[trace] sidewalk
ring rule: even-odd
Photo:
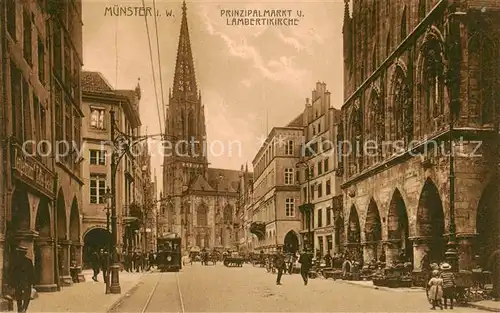
[[[105,285],[102,281],[102,275],[100,275],[99,282],[92,281],[92,271],[83,271],[86,281],[82,283],[78,283],[68,287],[63,287],[60,292],[48,293],[38,293],[39,297],[31,301],[28,311],[31,312],[99,312],[104,313],[109,311],[115,303],[116,303],[123,297],[132,292],[139,284],[143,276],[143,273],[129,273],[125,271],[120,272],[120,276],[121,294],[105,294]]]
[[[500,312],[500,301],[488,300],[485,300],[476,302],[472,303],[469,303],[469,306],[475,308],[493,312]]]
[[[360,281],[338,280],[334,281],[336,282],[340,282],[359,286],[367,288],[371,288],[373,289],[389,291],[394,292],[421,292],[425,293],[425,289],[420,287],[402,288],[393,288],[377,286],[373,285],[373,281]]]

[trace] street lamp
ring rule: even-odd
[[[296,163],[296,168],[301,168],[305,169],[305,177],[307,184],[307,202],[299,206],[300,212],[306,216],[306,221],[308,229],[308,236],[307,234],[309,248],[312,252],[312,246],[313,240],[311,230],[311,215],[313,211],[314,206],[310,200],[310,186],[311,174],[310,176],[311,168],[307,161],[300,161]],[[298,178],[297,179],[297,183],[300,185]]]
[[[109,186],[108,186],[104,195],[103,194],[103,198],[106,203],[106,208],[105,206],[106,214],[106,228],[108,235],[108,239],[106,243],[108,254],[108,256],[111,252],[112,247],[111,244],[111,239],[109,236],[111,235],[110,230],[110,210],[111,208],[108,200],[112,199],[112,194],[110,190]],[[111,293],[110,286],[110,277],[109,273],[111,269],[107,268],[107,273],[108,273],[105,278],[106,291],[106,295]]]
[[[113,147],[111,158],[111,201],[112,199],[111,212],[112,254],[111,279],[110,293],[115,294],[121,294],[121,287],[119,281],[119,275],[120,267],[117,252],[117,228],[116,195],[116,177],[118,166],[125,154],[130,154],[131,150],[133,146],[142,142],[149,138],[153,137],[158,135],[142,136],[137,137],[128,135],[120,131],[116,124],[115,115],[114,110],[110,110],[110,136]],[[167,136],[174,140],[178,139],[174,136]],[[168,138],[164,134],[162,140]],[[115,136],[117,132],[119,136]]]
[[[454,153],[454,132],[455,110],[460,105],[460,57],[460,29],[455,17],[462,16],[466,16],[466,12],[456,12],[456,7],[454,4],[451,8],[452,13],[449,14],[447,19],[449,45],[448,50],[448,54],[449,64],[447,72],[447,82],[450,94],[448,143],[449,145],[449,182],[450,186],[449,195],[450,223],[449,221],[449,240],[447,244],[447,249],[445,253],[445,257],[452,266],[453,270],[458,271],[458,255],[456,239],[455,210],[455,186]]]

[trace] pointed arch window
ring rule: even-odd
[[[188,125],[187,123],[188,128],[188,132],[189,140],[191,140],[191,138],[195,136],[195,125],[194,120],[193,113],[191,110],[188,115]]]
[[[443,113],[444,109],[444,66],[442,54],[442,44],[437,38],[433,37],[426,41],[422,48],[422,55],[423,57],[421,79],[422,77],[421,88],[422,96],[421,103],[423,103],[425,115],[427,119],[438,116]]]
[[[413,127],[413,120],[411,94],[407,78],[404,71],[401,66],[397,66],[395,70],[393,83],[394,93],[392,112],[393,118],[392,130],[394,139],[399,140],[407,139],[409,141],[411,138]]]
[[[197,221],[197,226],[199,226],[203,227],[208,225],[208,211],[206,206],[205,205],[201,205],[198,209],[196,213]]]
[[[490,38],[479,29],[471,38],[469,44],[469,66],[471,73],[469,77],[469,89],[471,94],[470,99],[471,113],[472,117],[476,117],[480,116],[479,122],[483,124],[493,123],[495,103],[495,90],[497,86],[495,82],[496,72],[496,67],[495,60],[496,56],[493,49],[493,44]]]
[[[391,51],[391,36],[390,32],[388,32],[386,40],[386,50],[385,52],[387,58],[390,55]]]

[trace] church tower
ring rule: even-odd
[[[205,146],[206,132],[204,109],[201,103],[201,94],[198,89],[196,80],[194,63],[190,40],[187,18],[187,8],[184,0],[182,7],[182,15],[173,86],[169,93],[169,102],[166,115],[165,128],[165,134],[166,140],[163,173],[164,196],[179,197],[199,174],[206,176],[208,165]]]

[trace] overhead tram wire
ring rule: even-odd
[[[160,55],[160,46],[159,42],[158,29],[157,16],[155,13],[154,17],[155,33],[156,37],[157,49],[158,60],[159,76],[160,81],[161,101],[162,105],[163,121],[167,122],[166,121],[165,105],[164,96],[164,92],[162,76],[161,58]],[[153,12],[156,12],[156,0],[153,0]]]
[[[149,29],[149,25],[147,20],[147,16],[146,14],[144,15],[145,19],[145,23],[148,41],[149,45],[150,63],[151,63],[152,75],[154,87],[158,117],[159,124],[160,128],[160,132],[162,135],[162,140],[164,139],[163,136],[163,130],[160,112],[159,103],[158,93],[156,83],[156,78],[154,68],[153,56],[152,47]],[[142,0],[142,4],[145,11],[146,9],[145,2],[146,1]]]

